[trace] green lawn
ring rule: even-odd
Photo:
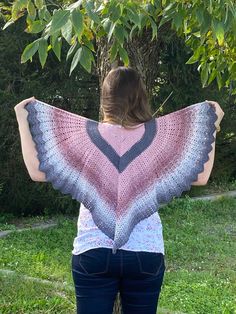
[[[214,314],[218,313],[227,314],[236,313],[236,199],[230,198],[225,198],[214,201],[191,201],[187,199],[175,199],[169,204],[159,210],[163,225],[167,266],[159,304],[162,310],[157,313],[185,313]],[[16,275],[0,273],[0,314],[27,313],[75,313],[75,298],[70,266],[72,245],[76,230],[76,221],[60,218],[58,226],[45,230],[32,230],[19,233],[15,232],[0,240],[0,269],[15,270]],[[53,284],[36,282],[21,276],[23,275],[48,280]],[[57,283],[56,287],[53,282]]]
[[[218,193],[222,193],[236,190],[236,180],[234,179],[233,178],[230,182],[227,177],[222,176],[220,179],[220,181],[215,179],[214,180],[212,179],[209,180],[206,185],[198,186],[196,186],[192,185],[190,190],[188,191],[183,192],[183,197],[185,194],[192,197],[196,196],[200,196]]]

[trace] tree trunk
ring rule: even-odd
[[[149,28],[143,30],[141,34],[133,37],[131,41],[125,43],[124,46],[128,53],[130,61],[130,66],[136,69],[140,74],[142,78],[146,88],[148,96],[150,103],[152,99],[152,91],[154,86],[155,86],[159,71],[158,63],[161,46],[163,42],[162,40],[163,30],[159,32],[158,36],[158,40],[151,41],[152,34],[152,30]],[[117,60],[111,64],[109,60],[109,50],[111,46],[111,41],[108,45],[107,38],[102,38],[97,40],[96,44],[97,46],[97,74],[99,77],[99,87],[101,92],[102,83],[106,75],[107,75],[111,68],[116,67],[123,64],[122,60]]]

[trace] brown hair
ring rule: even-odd
[[[137,71],[131,67],[119,66],[113,69],[108,73],[103,82],[100,100],[100,108],[101,122],[109,121],[126,126],[142,123],[152,119],[152,114],[144,84],[141,77]],[[106,115],[106,121],[104,119]]]

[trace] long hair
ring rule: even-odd
[[[100,101],[100,117],[101,122],[109,121],[126,126],[143,123],[153,118],[145,87],[141,77],[137,71],[131,67],[119,66],[117,68],[113,68],[107,75],[104,80],[102,86]]]

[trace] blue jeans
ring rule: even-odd
[[[118,291],[120,292],[123,314],[155,314],[157,310],[158,300],[163,280],[165,269],[165,256],[160,253],[145,252],[141,251],[137,252],[118,249],[116,254],[112,254],[112,248],[102,248],[91,249],[78,255],[72,255],[71,265],[72,267],[72,274],[75,287],[77,311],[78,314],[112,314],[114,304]]]

